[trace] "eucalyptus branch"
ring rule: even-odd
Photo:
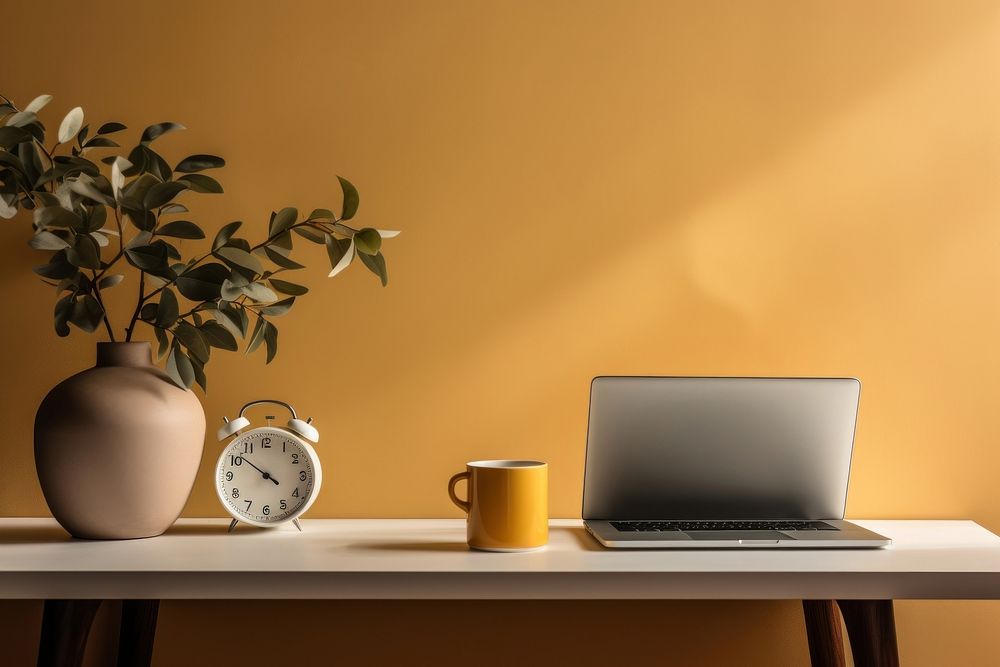
[[[312,223],[318,222],[318,220],[308,219],[292,225],[286,229],[276,234],[270,235],[266,240],[250,248],[251,252],[253,251],[269,245],[280,236],[287,232],[291,231],[293,229],[305,226],[311,226]]]
[[[34,269],[46,284],[67,284],[57,297],[55,323],[58,336],[70,335],[70,324],[90,333],[103,326],[112,342],[116,340],[103,294],[121,281],[107,276],[124,261],[139,273],[134,309],[124,331],[124,340],[131,341],[140,320],[151,325],[163,350],[169,349],[168,375],[181,388],[204,382],[204,365],[211,347],[236,350],[239,336],[250,337],[250,349],[265,345],[269,363],[277,351],[278,330],[268,317],[285,312],[307,288],[285,279],[282,271],[302,266],[289,258],[293,237],[288,232],[298,229],[308,241],[326,245],[333,276],[357,258],[385,284],[387,277],[381,241],[386,236],[371,228],[355,229],[344,223],[356,215],[360,198],[354,185],[338,176],[342,199],[339,214],[324,208],[300,221],[298,210],[289,206],[273,214],[264,240],[254,245],[233,236],[240,223],[230,223],[218,231],[211,249],[172,270],[174,261],[185,261],[173,239],[204,239],[206,231],[188,219],[159,223],[164,210],[177,209],[175,198],[184,193],[222,193],[221,183],[203,172],[225,166],[225,160],[215,155],[193,154],[172,165],[151,147],[159,137],[184,128],[168,122],[147,126],[133,149],[93,162],[87,144],[96,149],[118,145],[104,136],[128,129],[118,122],[100,124],[86,140],[83,136],[84,112],[79,106],[67,112],[53,137],[37,115],[53,97],[41,94],[24,107],[32,114],[23,114],[7,96],[0,95],[2,120],[19,113],[18,125],[1,127],[0,180],[9,187],[0,197],[0,211],[6,219],[27,208],[34,211],[32,247],[47,252],[47,263]],[[118,238],[117,249],[94,234],[93,225],[111,225],[105,212],[110,207]],[[163,281],[147,293],[147,273]],[[211,323],[203,312],[211,310],[216,322]],[[226,296],[239,296],[231,302],[221,298],[224,287]],[[179,297],[189,301],[180,314]],[[251,334],[246,330],[251,321],[257,326]],[[122,159],[131,165],[122,170]],[[126,224],[126,215],[136,230]]]

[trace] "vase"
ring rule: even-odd
[[[194,393],[175,386],[164,372],[152,364],[149,342],[98,343],[96,365],[61,382],[46,395],[37,411],[34,429],[35,463],[43,494],[54,518],[74,537],[93,539],[128,539],[150,537],[163,533],[178,518],[190,494],[199,467],[204,446],[205,422],[204,410]]]

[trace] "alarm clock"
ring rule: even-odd
[[[229,528],[229,533],[241,522],[260,527],[273,527],[292,522],[299,531],[303,530],[297,518],[308,510],[318,495],[322,480],[320,460],[310,442],[319,442],[319,432],[311,423],[311,418],[301,421],[292,406],[280,400],[264,399],[250,402],[243,406],[235,419],[223,418],[224,424],[217,433],[218,440],[225,441],[231,438],[218,459],[215,476],[215,487],[222,505],[233,518]],[[271,404],[283,407],[292,415],[284,428],[271,425],[269,416],[268,425],[244,431],[251,423],[243,414],[250,408],[262,404]]]

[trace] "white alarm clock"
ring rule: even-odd
[[[293,407],[283,401],[265,399],[249,402],[242,407],[237,418],[231,421],[224,417],[224,424],[216,434],[220,442],[231,438],[217,461],[215,485],[219,499],[233,519],[229,527],[230,532],[241,522],[260,527],[272,527],[291,522],[301,531],[298,519],[314,502],[321,488],[322,474],[320,461],[314,449],[307,441],[318,442],[319,433],[309,419],[300,421]],[[244,414],[248,408],[261,404],[276,404],[288,409],[292,417],[284,428],[270,425],[272,417],[268,417],[268,425],[241,432],[251,424]]]

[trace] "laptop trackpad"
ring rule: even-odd
[[[731,530],[726,531],[684,531],[694,540],[723,541],[754,540],[769,541],[788,540],[793,538],[778,531],[772,530],[747,530],[743,531]]]

